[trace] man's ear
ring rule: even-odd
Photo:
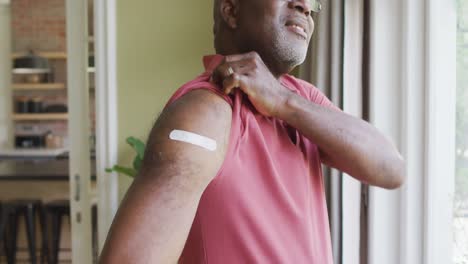
[[[220,13],[222,18],[227,25],[232,29],[233,29],[237,28],[238,24],[238,19],[239,1],[237,0],[221,0],[220,7]]]

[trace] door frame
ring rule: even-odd
[[[69,173],[70,205],[71,238],[72,252],[72,263],[83,263],[90,264],[93,262],[91,245],[92,239],[91,204],[92,197],[91,188],[90,134],[89,88],[88,63],[88,48],[89,44],[88,29],[88,0],[77,1],[75,0],[66,0],[66,31],[67,53],[67,69],[68,109],[69,117],[68,121],[69,145]]]
[[[118,120],[117,95],[118,91],[117,78],[117,18],[116,0],[94,0],[95,57],[96,75],[96,91],[95,95],[96,105],[96,166],[97,188],[98,220],[98,246],[100,252],[104,244],[109,229],[119,205],[118,192],[118,175],[115,173],[108,173],[104,170],[118,163]]]
[[[117,125],[117,77],[116,10],[116,0],[67,0],[66,4],[68,65],[68,101],[70,117],[69,121],[70,145],[70,192],[72,235],[72,263],[92,263],[91,239],[91,204],[97,203],[98,223],[98,252],[102,249],[109,228],[118,206],[118,175],[114,173],[108,173],[104,170],[117,163]],[[89,136],[89,106],[88,45],[89,41],[88,32],[88,1],[94,1],[94,12],[95,70],[96,156],[96,172],[97,186],[96,191],[92,191],[90,181]]]

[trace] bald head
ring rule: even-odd
[[[214,20],[213,32],[215,37],[215,49],[218,54],[226,55],[244,53],[252,51],[256,51],[273,73],[281,75],[290,71],[304,61],[314,26],[310,13],[310,6],[307,0],[285,0],[281,1],[263,0],[214,0],[213,16]]]

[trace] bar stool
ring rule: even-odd
[[[50,256],[49,263],[54,264],[58,263],[58,255],[59,251],[60,241],[62,222],[63,217],[68,216],[69,218],[70,212],[69,201],[65,200],[56,200],[58,201],[53,201],[45,204],[46,211],[49,216],[50,214],[51,220],[51,226],[52,240]]]
[[[4,232],[6,228],[6,219],[3,218],[3,213],[2,215],[3,209],[3,204],[0,200],[0,257],[2,256],[2,252],[1,250],[3,249],[4,256],[7,257],[7,252],[9,252],[7,245],[7,236],[6,232]]]
[[[39,214],[39,220],[42,232],[41,263],[44,263],[46,258],[48,258],[47,241],[47,230],[45,224],[45,215],[43,211],[42,202],[39,200],[13,200],[2,203],[1,218],[2,225],[0,231],[0,235],[4,236],[8,226],[9,227],[5,244],[6,248],[7,262],[10,264],[14,264],[16,261],[17,241],[18,233],[18,221],[20,216],[24,215],[27,236],[27,240],[30,259],[30,263],[35,264],[37,263],[36,256],[36,214]]]
[[[69,200],[57,200],[44,204],[48,215],[50,215],[52,228],[51,227],[52,237],[52,241],[50,259],[50,264],[54,264],[58,263],[58,256],[60,249],[60,242],[62,225],[62,221],[64,217],[68,217],[70,220],[70,204]],[[96,250],[97,243],[95,243],[96,239],[97,229],[96,231],[97,221],[97,208],[95,204],[93,204],[92,209],[93,245],[93,249],[96,262],[97,248]]]

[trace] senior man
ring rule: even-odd
[[[314,28],[311,12],[315,3],[305,0],[214,0],[214,30],[216,55],[204,57],[205,72],[179,89],[172,97],[151,131],[142,168],[124,199],[113,223],[101,257],[101,263],[299,263],[329,264],[333,263],[328,218],[321,169],[322,163],[340,170],[365,183],[390,189],[399,187],[404,180],[405,163],[393,145],[370,124],[340,111],[317,89],[308,83],[287,74],[304,61]]]

